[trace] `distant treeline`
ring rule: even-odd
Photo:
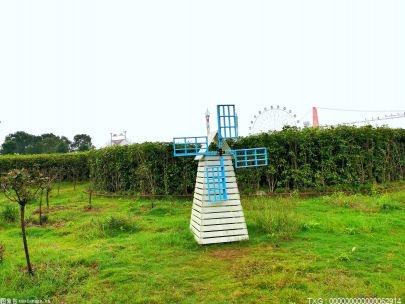
[[[54,135],[53,133],[48,133],[37,136],[21,131],[16,132],[6,136],[4,142],[1,146],[0,150],[0,154],[6,155],[11,154],[39,154],[64,153],[78,151],[86,151],[95,148],[89,135],[85,134],[78,134],[74,136],[73,141],[70,141],[67,137]]]
[[[405,176],[405,129],[392,129],[384,127],[374,128],[370,126],[364,127],[355,127],[342,126],[334,128],[307,128],[301,129],[286,127],[282,131],[243,137],[228,143],[234,148],[268,147],[269,166],[250,169],[238,169],[236,173],[239,187],[242,192],[254,192],[260,190],[268,192],[298,190],[323,190],[327,189],[342,190],[360,190],[375,183],[383,183],[403,180]],[[69,165],[62,163],[40,161],[42,170],[55,171],[55,166],[68,173],[65,179],[89,177],[95,190],[113,192],[127,192],[141,194],[168,195],[189,194],[193,192],[196,174],[197,164],[192,157],[184,158],[173,158],[173,147],[171,143],[143,143],[124,146],[115,146],[79,154],[79,158],[65,158]],[[3,173],[12,167],[35,166],[35,155],[30,162],[22,163],[22,158],[8,156],[0,158],[0,170]]]

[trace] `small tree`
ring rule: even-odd
[[[9,171],[6,175],[1,177],[1,186],[2,190],[5,194],[8,199],[15,202],[19,204],[20,208],[20,219],[22,234],[24,248],[27,264],[28,274],[33,275],[32,265],[31,267],[28,245],[26,237],[25,220],[25,208],[28,202],[34,199],[37,193],[40,188],[40,184],[37,179],[32,177],[26,169],[16,169]]]
[[[48,173],[46,177],[42,179],[43,183],[43,189],[45,190],[46,196],[46,202],[47,208],[49,211],[49,196],[53,186],[54,181],[58,178],[58,172],[55,170],[50,170],[52,171]]]
[[[48,189],[47,179],[45,178],[43,178],[40,182],[39,188],[40,188],[39,207],[39,224],[42,226],[44,219],[42,209],[43,195],[44,191],[46,191],[47,207],[47,209],[49,209],[48,196],[49,196]],[[47,219],[47,214],[45,214],[45,215]]]

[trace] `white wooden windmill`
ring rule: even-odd
[[[238,123],[234,105],[217,105],[217,112],[218,130],[209,136],[185,137],[177,137],[173,138],[174,156],[178,157],[185,156],[194,156],[198,163],[198,170],[196,180],[190,224],[191,229],[197,242],[203,244],[230,242],[244,240],[249,238],[244,215],[240,200],[240,196],[236,180],[232,158],[236,168],[242,168],[262,166],[267,165],[267,152],[266,148],[241,149],[231,150],[225,139],[238,138]],[[210,151],[209,147],[214,141],[218,147],[218,151]]]

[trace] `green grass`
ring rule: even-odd
[[[72,184],[64,184],[59,194],[54,190],[51,194],[47,223],[41,228],[38,224],[37,203],[29,203],[27,211],[27,235],[35,277],[27,275],[18,217],[13,221],[15,213],[6,198],[0,194],[0,298],[36,299],[49,300],[53,303],[307,303],[307,298],[352,297],[396,297],[405,300],[405,191],[369,196],[336,194],[319,198],[301,199],[296,196],[289,198],[254,198],[242,199],[250,237],[250,241],[204,246],[197,245],[189,229],[191,200],[168,200],[154,201],[154,206],[147,200],[93,197],[92,209],[88,209],[88,196],[82,192],[87,185],[79,185],[74,192]]]

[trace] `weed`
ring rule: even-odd
[[[135,226],[133,222],[132,222],[127,218],[122,217],[118,216],[108,216],[101,224],[100,228],[108,235],[116,234],[118,232],[131,232],[135,230]]]
[[[347,253],[341,253],[337,258],[338,262],[339,261],[345,262],[350,261],[350,255]]]
[[[301,226],[301,230],[304,231],[316,230],[317,229],[320,227],[320,223],[314,221],[310,221],[306,223],[302,223]]]
[[[3,209],[1,213],[1,219],[6,222],[11,223],[12,223],[16,222],[19,216],[19,212],[17,208],[9,204],[7,204]]]
[[[105,237],[116,236],[123,233],[128,233],[133,232],[137,230],[137,228],[133,221],[128,218],[126,218],[119,216],[111,216],[106,217],[105,219],[95,219],[93,218],[88,222],[84,224],[80,227],[80,235],[86,239],[92,239],[101,237]]]
[[[351,261],[351,260],[354,255],[356,251],[356,247],[352,247],[351,251],[347,252],[342,252],[337,258],[338,261],[346,262]]]
[[[339,191],[338,191],[329,196],[325,196],[324,199],[326,202],[333,206],[342,207],[350,207],[352,206],[352,202],[350,201],[350,197],[344,194],[343,192]]]
[[[348,234],[349,235],[354,235],[358,233],[357,229],[354,227],[347,227],[344,229],[344,233]]]
[[[35,225],[42,225],[48,223],[49,223],[49,217],[48,213],[43,213],[41,216],[41,222],[40,219],[31,215],[27,217],[26,218],[25,222],[28,224]]]
[[[384,212],[387,212],[395,210],[401,210],[401,207],[397,205],[390,203],[392,204],[388,203],[384,203],[380,206],[380,210]]]
[[[260,210],[259,208],[254,214],[254,221],[259,230],[266,234],[275,239],[283,239],[285,240],[292,239],[296,232],[298,232],[300,228],[300,224],[298,220],[298,214],[294,211],[293,207],[293,203],[285,201],[275,201],[263,206],[265,207]]]

